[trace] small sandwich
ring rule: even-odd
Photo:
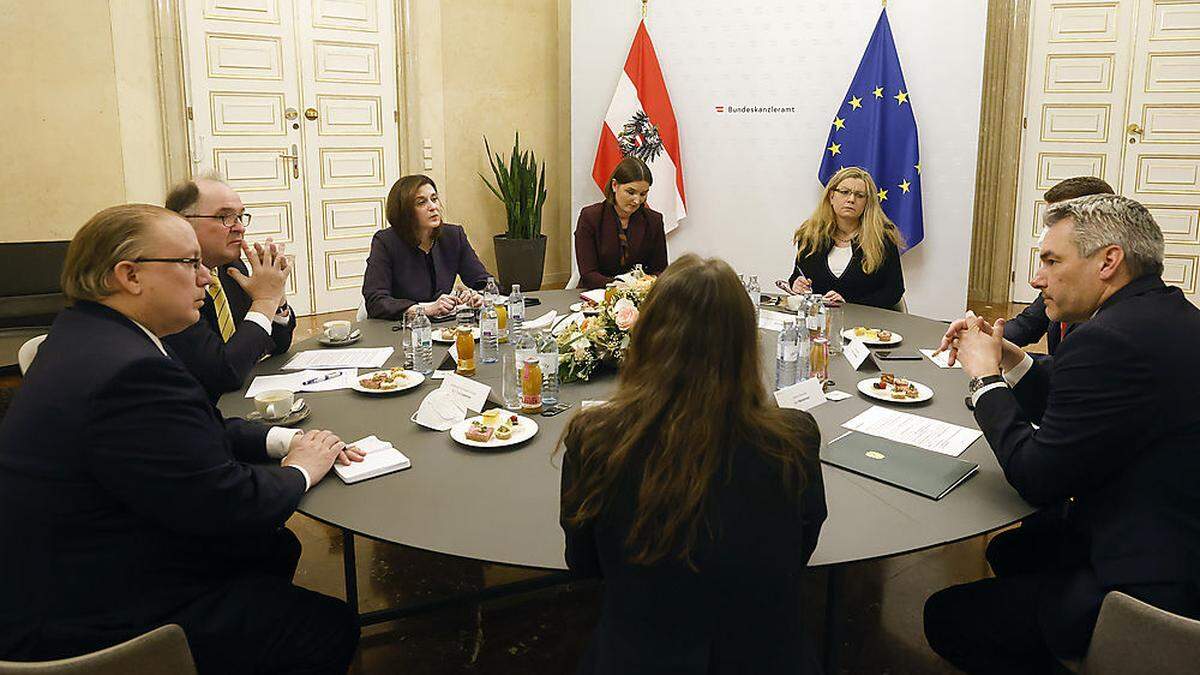
[[[892,389],[891,394],[891,398],[897,400],[903,400],[908,398],[908,388],[903,388],[897,387]]]
[[[885,330],[880,330],[877,334],[877,339],[882,342],[890,342],[892,338],[892,332]]]
[[[482,413],[482,422],[489,427],[496,427],[499,420],[500,410],[495,408],[494,408]]]
[[[452,340],[456,338],[456,329],[450,328],[443,328],[440,332],[441,338],[445,340]]]
[[[511,427],[506,424],[502,424],[496,428],[494,434],[496,439],[501,440],[507,440],[511,438],[513,431]]]
[[[493,434],[494,429],[477,420],[472,422],[465,434],[466,438],[478,442],[486,442],[490,440]]]

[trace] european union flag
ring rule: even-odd
[[[883,209],[901,231],[908,247],[913,247],[923,239],[923,223],[917,126],[885,9],[881,14],[849,89],[837,112],[823,152],[823,158],[818,175],[823,186],[840,167],[858,166],[867,170],[876,181]]]

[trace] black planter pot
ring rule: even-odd
[[[509,239],[506,234],[494,235],[494,247],[501,294],[508,294],[513,284],[519,284],[523,291],[539,290],[542,283],[547,239],[544,234],[532,239]]]

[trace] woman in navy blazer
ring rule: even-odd
[[[461,226],[443,222],[436,185],[427,175],[409,175],[394,183],[387,200],[386,215],[391,227],[377,232],[373,239],[364,277],[363,292],[368,315],[372,318],[399,319],[415,304],[430,317],[450,313],[461,301],[478,307],[481,299],[478,293],[452,294],[456,275],[471,289],[480,290],[484,288],[490,275],[479,260]]]
[[[637,157],[625,157],[615,168],[605,189],[606,200],[581,209],[575,234],[575,246],[581,289],[603,288],[618,275],[628,272],[638,263],[649,273],[658,274],[667,267],[667,253],[662,215],[648,207],[645,202],[653,177],[647,165]]]

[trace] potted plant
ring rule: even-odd
[[[506,292],[514,284],[519,284],[523,290],[538,290],[542,284],[547,237],[540,232],[542,211],[547,195],[545,180],[545,162],[539,168],[534,152],[519,150],[519,132],[515,137],[511,156],[507,164],[497,152],[494,156],[485,135],[484,141],[495,184],[480,173],[480,177],[490,190],[505,206],[507,218],[507,232],[494,236],[494,247],[501,289]]]

